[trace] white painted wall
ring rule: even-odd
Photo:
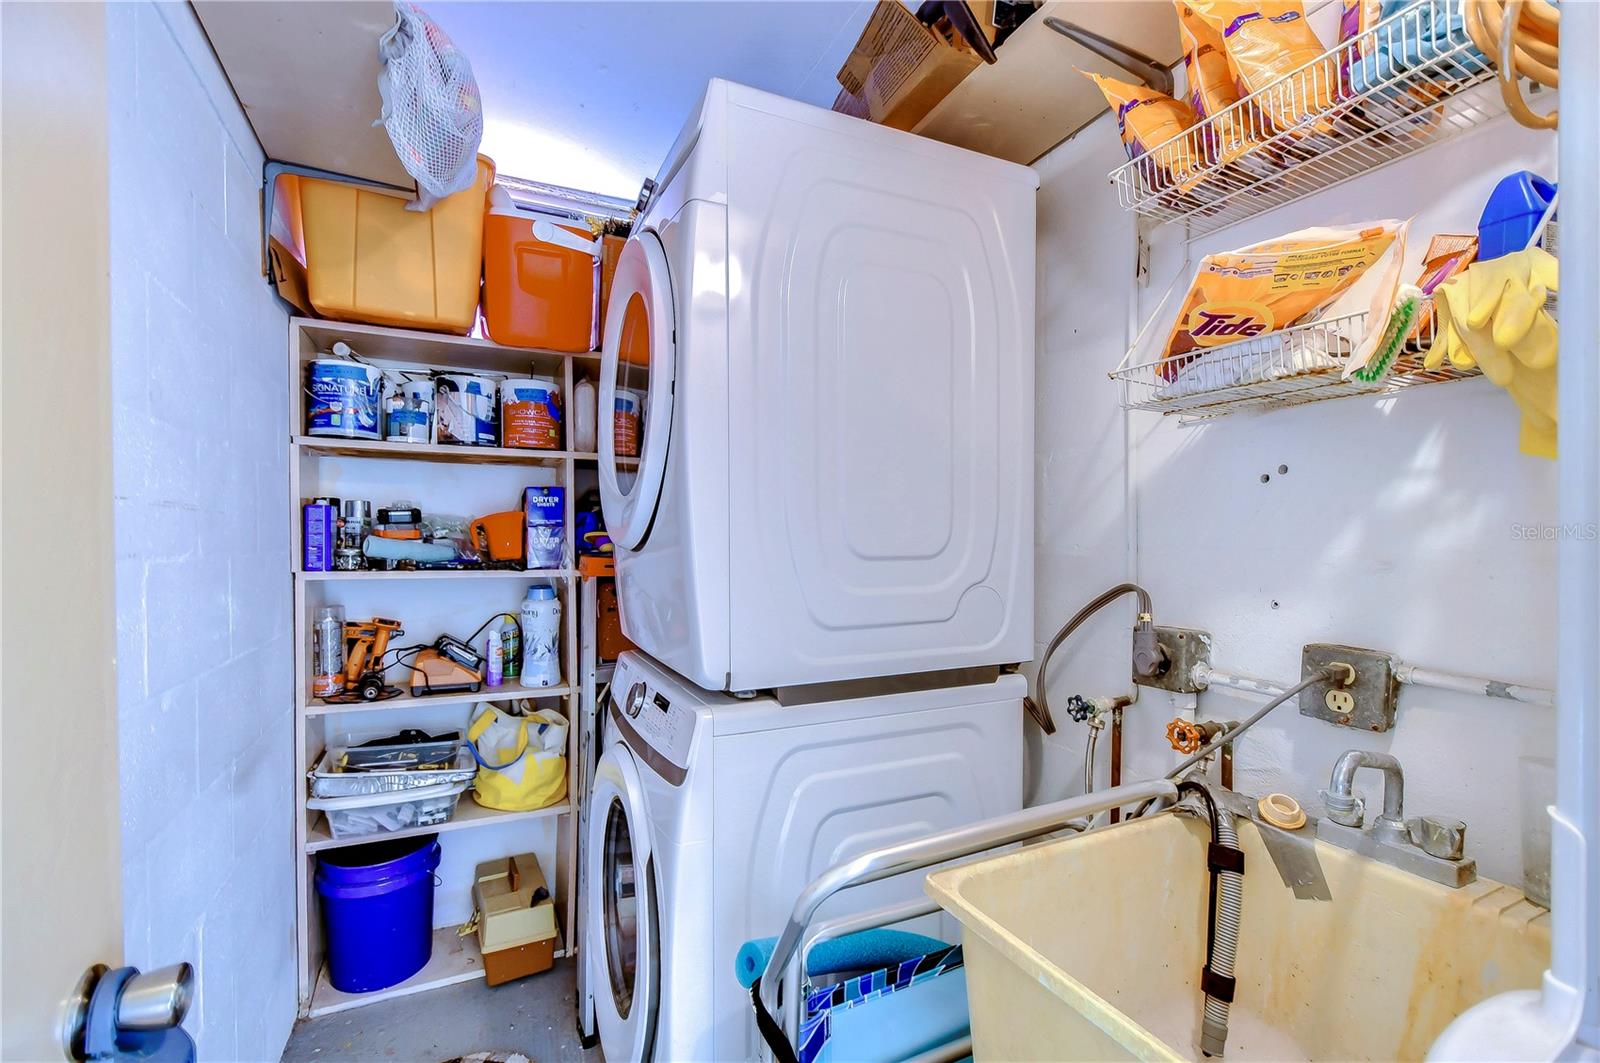
[[[285,313],[259,277],[259,201],[263,156],[187,5],[108,5],[113,403],[118,685],[127,963],[148,967],[186,959],[198,965],[200,992],[187,1024],[206,1060],[276,1060],[294,1019],[290,588],[283,566],[287,554]]]
[[[1097,592],[1131,576],[1152,591],[1158,623],[1209,629],[1217,668],[1297,681],[1302,643],[1340,642],[1389,650],[1414,663],[1547,687],[1554,686],[1555,543],[1519,537],[1515,526],[1555,523],[1555,464],[1518,454],[1516,408],[1486,380],[1426,387],[1390,400],[1350,399],[1185,427],[1151,413],[1122,414],[1109,372],[1177,275],[1176,303],[1200,256],[1311,225],[1417,215],[1405,277],[1413,280],[1429,234],[1471,231],[1497,178],[1521,167],[1555,177],[1555,139],[1503,121],[1327,192],[1195,242],[1185,265],[1180,230],[1166,225],[1154,235],[1154,266],[1132,322],[1134,226],[1105,177],[1125,157],[1109,113],[1040,161],[1038,301],[1037,516],[1039,652],[1060,624]],[[1539,821],[1552,794],[1553,712],[1535,707],[1407,687],[1391,734],[1365,734],[1300,717],[1293,705],[1282,707],[1240,742],[1237,787],[1249,793],[1283,790],[1320,812],[1319,792],[1339,751],[1356,747],[1393,752],[1406,768],[1408,814],[1448,813],[1465,819],[1482,874],[1513,883],[1524,881],[1523,822]],[[1101,614],[1057,658],[1050,672],[1050,697],[1126,692],[1131,601]],[[1059,735],[1045,740],[1030,726],[1030,795],[1040,801],[1080,792],[1085,729],[1058,712]],[[1176,761],[1161,733],[1183,702],[1147,692],[1127,716],[1126,769],[1131,777],[1157,775]],[[1237,720],[1261,702],[1222,691],[1200,696],[1202,717]],[[1170,303],[1153,327],[1164,334],[1176,309]],[[1106,784],[1104,741],[1098,783]]]

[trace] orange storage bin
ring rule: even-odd
[[[495,174],[493,161],[479,155],[476,181],[471,188],[449,196],[424,213],[405,210],[409,198],[346,182],[303,177],[280,179],[297,181],[303,231],[308,300],[319,314],[330,319],[467,334],[476,322],[479,299],[485,202]]]
[[[564,352],[583,352],[595,349],[599,248],[588,228],[580,223],[517,209],[504,189],[497,187],[490,193],[489,208],[483,218],[483,307],[486,332],[494,342],[510,346],[534,347]]]

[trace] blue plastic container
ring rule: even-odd
[[[434,834],[332,850],[319,855],[314,885],[321,900],[326,933],[328,977],[333,987],[347,993],[369,992],[396,985],[420,971],[431,957],[434,890],[433,876],[442,852]]]
[[[1525,169],[1500,180],[1491,194],[1478,223],[1479,245],[1477,260],[1488,260],[1524,250],[1557,192],[1557,186]]]

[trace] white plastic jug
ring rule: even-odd
[[[581,453],[594,453],[597,449],[597,390],[593,381],[585,376],[574,385],[572,418],[573,432],[573,449]]]
[[[548,586],[534,586],[529,589],[520,609],[523,643],[521,683],[529,687],[553,687],[561,684],[560,641],[561,604],[554,589]]]

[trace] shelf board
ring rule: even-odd
[[[554,450],[437,444],[422,444],[300,435],[292,438],[292,444],[300,453],[327,456],[412,460],[465,464],[483,464],[553,466],[568,460],[595,460],[596,454]]]
[[[475,933],[460,937],[454,925],[433,930],[433,947],[429,962],[417,974],[393,987],[366,993],[345,993],[329,985],[325,967],[319,971],[307,1015],[313,1017],[341,1012],[367,1005],[485,977],[482,958]],[[557,960],[568,957],[563,935],[558,931],[555,952]]]
[[[312,572],[296,572],[295,577],[303,582],[377,581],[392,580],[484,580],[568,579],[575,576],[575,569],[536,569],[532,570],[498,569],[417,570],[413,569],[395,570],[368,570]]]
[[[312,340],[319,351],[328,351],[336,341],[344,340],[361,356],[376,360],[435,366],[448,369],[496,372],[519,376],[527,373],[531,364],[540,363],[548,366],[568,359],[598,357],[594,352],[571,353],[535,348],[507,347],[482,338],[381,326],[295,317],[290,325]]]
[[[311,810],[312,822],[307,834],[306,853],[312,853],[328,849],[437,833],[443,833],[485,826],[555,817],[569,812],[572,806],[566,800],[557,805],[532,811],[514,812],[490,809],[476,803],[468,792],[461,795],[457,802],[453,817],[446,822],[423,827],[336,839],[331,836],[325,816],[321,812]]]
[[[530,687],[515,683],[508,683],[492,688],[486,686],[477,693],[466,692],[417,696],[413,696],[408,692],[384,701],[329,704],[317,700],[304,703],[301,711],[308,716],[326,715],[339,713],[368,712],[407,708],[468,704],[480,702],[499,702],[529,698],[555,698],[568,696],[574,688],[569,684],[546,687]]]

